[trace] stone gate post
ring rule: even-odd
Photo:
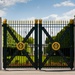
[[[2,70],[2,20],[0,16],[0,70]]]
[[[75,68],[75,15],[74,17],[74,70]]]

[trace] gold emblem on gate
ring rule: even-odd
[[[17,49],[19,50],[23,50],[25,48],[25,44],[22,42],[20,42],[16,44]]]
[[[60,49],[60,44],[58,42],[54,42],[52,45],[52,49],[56,51]]]

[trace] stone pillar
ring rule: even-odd
[[[2,50],[2,20],[0,16],[0,70],[2,70],[2,64],[3,66],[2,61],[2,53],[3,55]]]
[[[74,17],[74,70],[75,68],[75,15]]]

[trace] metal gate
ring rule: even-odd
[[[37,21],[39,20],[31,21],[10,21],[4,20],[3,25],[3,65],[4,69],[9,68],[27,68],[34,67],[35,69],[39,68],[40,69],[46,67],[46,68],[48,67],[52,68],[50,67],[68,67],[72,69],[73,67],[74,52],[73,45],[74,40],[73,39],[73,23],[71,23],[68,21],[43,21],[41,20]]]
[[[53,67],[68,67],[72,69],[73,67],[74,56],[73,52],[74,54],[73,43],[74,43],[73,36],[73,20],[70,20],[70,22],[68,21],[44,21],[40,20],[39,23],[39,69],[44,68],[42,67],[47,67],[45,68],[50,67],[50,68]]]
[[[38,50],[37,52],[38,48],[37,46],[38,42],[37,44],[38,38],[37,40],[38,32],[37,21],[36,19],[34,24],[34,21],[8,21],[7,23],[7,20],[4,20],[3,25],[3,39],[4,37],[3,42],[3,57],[4,55],[3,59],[4,65],[3,63],[4,69],[11,67],[10,68],[16,67],[16,68],[20,67],[19,68],[25,67],[23,68],[28,67],[33,67],[37,69],[38,67],[37,68],[38,64]]]

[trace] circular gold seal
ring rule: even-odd
[[[23,50],[25,48],[25,44],[22,42],[20,42],[16,44],[17,49],[19,50]]]
[[[56,51],[60,49],[60,44],[58,42],[54,42],[52,45],[52,49]]]

